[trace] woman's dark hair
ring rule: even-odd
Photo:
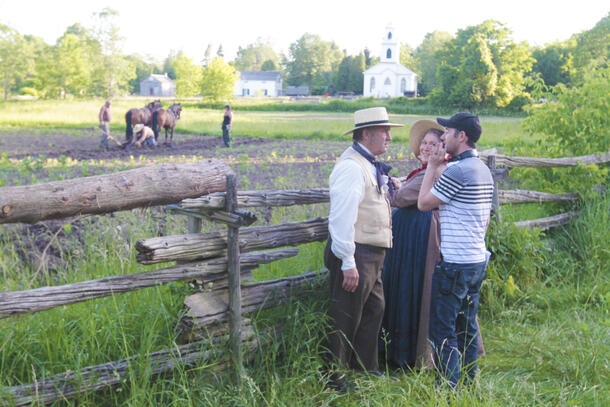
[[[430,128],[424,133],[424,137],[426,133],[432,133],[439,137],[439,138],[445,133],[441,130],[436,128]]]

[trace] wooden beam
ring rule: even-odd
[[[205,346],[211,347],[226,340],[226,337],[219,337],[211,341],[207,340],[155,352],[145,355],[137,355],[117,361],[109,362],[85,368],[76,372],[70,371],[59,374],[28,384],[1,389],[0,405],[20,406],[33,405],[47,405],[59,400],[70,399],[80,394],[92,392],[116,386],[125,380],[129,376],[134,374],[139,375],[138,370],[133,368],[142,360],[146,360],[151,370],[146,370],[146,374],[157,375],[170,371],[177,367],[201,366],[214,354],[214,350],[200,350]],[[247,354],[254,356],[254,351],[258,346],[258,339],[254,335],[254,330],[250,327],[245,329],[242,338],[244,345],[248,350]],[[214,367],[226,367],[227,360],[220,360]]]
[[[568,212],[549,217],[542,218],[531,220],[519,221],[513,223],[518,227],[530,229],[535,227],[545,230],[549,229],[553,227],[561,226],[565,224],[573,217],[577,215],[577,212]]]
[[[0,224],[21,222],[32,223],[48,219],[56,219],[85,214],[99,214],[141,207],[174,203],[182,200],[225,190],[225,176],[233,171],[222,161],[213,159],[204,161],[182,164],[165,164],[145,167],[114,173],[27,186],[17,186],[0,188]]]
[[[328,188],[318,188],[314,189],[294,190],[271,190],[249,191],[237,191],[237,203],[239,207],[257,207],[280,206],[288,206],[329,202],[329,192]],[[202,210],[217,209],[224,209],[225,205],[225,193],[219,192],[196,198],[183,200],[179,205],[185,209]]]
[[[52,287],[45,287],[24,291],[5,292],[0,294],[0,319],[15,315],[38,312],[65,305],[132,291],[139,289],[165,284],[176,281],[202,279],[204,284],[220,280],[220,285],[226,287],[227,269],[227,258],[216,258],[200,264],[185,264],[157,270],[126,275],[109,277],[100,279]],[[298,249],[283,249],[274,251],[250,253],[241,256],[240,263],[244,271],[249,271],[259,265],[294,256],[298,253]],[[224,278],[225,283],[221,283]]]
[[[499,190],[500,203],[504,204],[513,203],[536,203],[556,201],[574,201],[578,199],[578,195],[573,193],[561,194],[554,194],[542,192],[526,190]]]
[[[205,234],[193,234],[158,237],[136,241],[137,261],[143,264],[152,264],[171,261],[191,261],[222,256],[226,256],[227,236],[227,231],[221,231]],[[260,226],[240,229],[240,249],[242,253],[286,246],[294,246],[305,243],[325,240],[328,236],[328,218],[315,218],[306,221],[286,223],[272,226]]]
[[[527,167],[536,168],[559,167],[576,166],[580,165],[601,164],[610,162],[610,151],[602,154],[596,154],[584,156],[559,158],[543,158],[521,157],[512,157],[496,154],[496,166],[515,167]],[[487,163],[490,154],[485,154],[485,152],[481,152],[479,157]]]
[[[297,297],[308,292],[303,288],[310,287],[316,282],[324,281],[328,272],[326,270],[319,272],[313,272],[291,277],[254,283],[242,284],[242,312],[245,314],[284,303],[292,297]],[[229,300],[228,289],[219,289],[208,292],[196,293],[185,298],[185,305],[189,311],[182,324],[196,329],[228,320]]]

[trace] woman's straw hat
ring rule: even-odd
[[[418,157],[420,153],[420,145],[422,140],[430,129],[437,129],[443,132],[445,131],[445,128],[436,122],[436,121],[424,119],[425,120],[420,120],[414,123],[411,128],[409,134],[409,140],[411,149],[416,157]]]
[[[402,124],[390,123],[388,115],[385,107],[376,107],[359,110],[354,113],[354,128],[344,133],[343,136],[351,133],[358,129],[369,127],[378,126],[400,127],[405,126]]]

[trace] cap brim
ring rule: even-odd
[[[447,119],[438,117],[436,120],[439,125],[446,127],[444,128],[452,127],[450,119]]]
[[[342,134],[342,136],[352,133],[356,130],[371,127],[404,127],[404,124],[390,123],[384,123],[382,124],[374,124],[356,127]]]

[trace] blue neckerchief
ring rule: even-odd
[[[389,173],[393,167],[381,161],[377,161],[373,155],[362,148],[357,141],[354,141],[353,146],[351,146],[376,168],[376,175],[378,192],[382,193],[381,192],[381,187],[383,184],[383,180],[382,176],[385,175],[389,177]],[[388,190],[391,197],[394,191],[394,186],[388,177],[387,185],[389,189]]]
[[[479,157],[478,153],[476,149],[472,148],[465,151],[460,154],[457,155],[452,157],[447,161],[449,162],[453,162],[473,157]]]

